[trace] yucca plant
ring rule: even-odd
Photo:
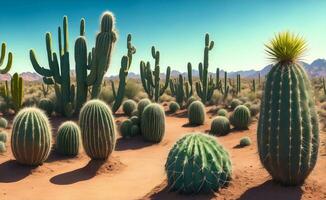
[[[319,135],[318,120],[313,99],[311,86],[307,75],[304,69],[299,62],[307,48],[307,44],[303,37],[287,32],[280,33],[266,45],[266,51],[270,58],[274,63],[266,78],[265,87],[258,126],[257,135],[258,149],[261,162],[274,179],[276,181],[286,185],[297,185],[302,183],[307,177],[313,169],[316,163],[318,155]]]

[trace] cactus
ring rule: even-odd
[[[256,91],[256,82],[254,78],[252,81],[251,90],[254,94]]]
[[[159,64],[160,60],[160,52],[155,50],[155,48],[153,45],[151,50],[152,56],[155,60],[154,71],[151,70],[150,63],[148,62],[145,64],[144,60],[140,62],[140,72],[142,84],[145,91],[148,95],[150,99],[154,99],[155,102],[158,102],[160,96],[162,96],[169,85],[170,79],[170,74],[171,70],[168,66],[166,72],[165,84],[163,86],[160,82],[160,68]]]
[[[127,84],[126,79],[128,75],[128,72],[130,68],[132,60],[132,56],[136,53],[136,49],[131,43],[131,34],[128,34],[127,39],[127,50],[128,48],[127,56],[123,56],[121,62],[121,66],[119,74],[119,86],[117,92],[116,91],[113,80],[112,82],[111,80],[111,85],[115,101],[112,107],[113,114],[114,113],[118,110],[121,105],[122,101],[124,97],[125,90],[126,84]]]
[[[241,78],[240,74],[237,74],[237,81],[236,90],[236,94],[239,95],[241,91]]]
[[[0,118],[0,128],[7,128],[8,126],[8,122],[5,118],[1,117]]]
[[[60,125],[60,126],[57,133],[56,142],[56,150],[61,154],[69,156],[75,156],[79,153],[80,143],[80,131],[79,127],[75,122],[71,121],[67,121]]]
[[[163,138],[165,133],[165,114],[163,108],[158,104],[154,103],[154,104],[147,105],[142,114],[141,123],[141,131],[143,138],[147,141],[156,143],[161,142]]]
[[[228,96],[230,88],[230,87],[227,82],[227,72],[224,72],[224,84],[223,86],[221,82],[220,87],[220,91],[223,95],[223,99],[226,100]]]
[[[135,116],[133,116],[129,119],[132,121],[133,125],[140,125],[140,121],[139,117]]]
[[[146,99],[142,99],[138,102],[137,109],[139,113],[139,117],[141,117],[144,110],[146,106],[150,105],[151,103],[151,101],[149,99],[145,98]]]
[[[0,69],[0,74],[5,74],[9,72],[12,66],[13,60],[13,56],[11,52],[9,52],[8,55],[8,60],[6,65],[4,69]],[[4,43],[3,42],[1,46],[0,63],[0,68],[3,64],[5,59],[6,51],[6,44]]]
[[[6,146],[4,142],[0,141],[0,154],[2,154],[6,152],[7,150],[6,151]]]
[[[248,146],[251,145],[251,139],[248,137],[244,137],[240,139],[239,146],[242,147]]]
[[[42,83],[42,87],[41,90],[43,94],[44,98],[46,98],[49,93],[50,89],[50,85],[47,85]]]
[[[137,104],[134,100],[130,99],[127,99],[129,100],[124,101],[123,106],[122,104],[123,111],[127,116],[131,116],[133,112],[133,111],[137,109]]]
[[[140,130],[139,125],[132,125],[131,130],[131,135],[133,136],[140,135]]]
[[[208,76],[209,58],[209,51],[213,49],[214,45],[214,41],[210,41],[209,38],[209,34],[207,34],[205,35],[205,39],[204,58],[203,63],[199,63],[198,70],[199,68],[200,80],[200,81],[196,83],[196,88],[197,94],[201,99],[201,100],[205,105],[206,103],[206,102],[210,100],[217,86],[216,87],[214,83],[212,80],[210,81]]]
[[[261,162],[275,181],[279,182],[285,185],[298,185],[304,182],[313,169],[317,161],[319,144],[319,134],[318,119],[315,107],[311,84],[305,71],[299,61],[301,57],[307,49],[307,45],[304,39],[297,35],[287,32],[281,32],[270,43],[266,45],[266,51],[274,63],[271,70],[268,74],[265,82],[263,99],[261,105],[261,111],[258,124],[257,135],[258,149]]]
[[[192,102],[197,101],[197,98],[193,96],[191,96],[187,101],[187,106],[186,104],[187,108],[188,108]]]
[[[238,106],[242,104],[242,102],[238,99],[233,99],[230,104],[231,109],[233,110]]]
[[[131,129],[133,125],[133,123],[130,119],[126,119],[128,120],[123,121],[120,126],[120,133],[123,138],[129,138],[133,136],[132,134],[132,130]]]
[[[11,98],[14,111],[17,112],[21,109],[22,105],[23,93],[23,81],[22,77],[21,77],[16,73],[15,73],[12,78],[11,81]]]
[[[168,186],[171,190],[180,192],[181,193],[208,193],[216,191],[225,186],[227,186],[231,179],[232,171],[232,166],[228,152],[218,143],[214,137],[200,133],[192,133],[186,135],[176,142],[170,151],[165,166],[165,170],[167,174]]]
[[[214,118],[211,124],[211,127],[210,134],[215,135],[219,135],[223,136],[228,134],[230,131],[230,124],[229,119],[223,116],[219,116],[215,118]]]
[[[84,149],[86,153],[91,159],[95,159],[106,160],[114,149],[116,140],[116,132],[114,118],[109,107],[103,102],[95,99],[87,102],[82,108],[80,112],[79,119],[79,123],[81,131],[82,140]]]
[[[217,113],[218,116],[222,116],[226,117],[228,114],[227,110],[223,109],[219,109]]]
[[[326,79],[322,78],[322,86],[324,94],[325,96],[326,94],[326,87],[325,80]]]
[[[1,131],[0,134],[0,141],[4,143],[6,143],[8,138],[7,133],[3,131]]]
[[[49,121],[45,114],[41,110],[32,107],[28,107],[23,109],[18,112],[13,121],[13,126],[11,140],[11,148],[14,156],[19,163],[29,165],[39,165],[43,163],[47,158],[50,152],[52,143],[51,140],[52,137],[51,128]]]
[[[250,119],[251,115],[249,110],[246,106],[242,105],[238,105],[240,106],[237,106],[231,116],[231,120],[230,120],[232,125],[237,129],[241,130],[245,129],[249,129],[248,128],[250,122]]]
[[[169,107],[169,111],[172,113],[174,113],[180,109],[180,107],[178,103],[172,101],[171,103],[170,101]]]
[[[38,107],[42,110],[46,112],[47,116],[51,116],[53,112],[54,108],[54,104],[53,103],[50,99],[44,98],[42,99],[41,99],[38,105]]]
[[[188,108],[188,116],[189,124],[194,125],[200,125],[204,124],[206,116],[205,107],[203,103],[199,101],[194,101],[193,104],[192,102]]]

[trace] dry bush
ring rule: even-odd
[[[128,80],[125,90],[125,97],[129,99],[134,99],[137,95],[142,89],[142,87],[137,81],[133,80]]]

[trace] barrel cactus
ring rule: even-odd
[[[173,101],[171,103],[170,101],[169,107],[169,111],[172,113],[174,113],[180,109],[180,108],[179,104]]]
[[[130,119],[126,119],[128,120],[123,121],[120,126],[120,133],[123,138],[129,138],[133,136],[131,131],[132,125],[133,127],[133,123]]]
[[[0,141],[6,143],[8,138],[7,133],[3,131],[1,132],[0,133]]]
[[[195,102],[191,103],[188,109],[188,114],[189,124],[194,125],[200,125],[204,124],[206,116],[205,108],[204,104],[200,101],[193,101]]]
[[[131,135],[136,136],[136,135],[140,135],[140,129],[139,125],[132,125],[131,130]]]
[[[0,141],[0,154],[2,154],[6,152],[7,150],[6,151],[6,146],[4,142]]]
[[[38,105],[38,106],[41,110],[45,111],[48,116],[51,116],[54,110],[54,104],[51,100],[47,98],[42,98],[44,99],[41,99]]]
[[[133,111],[137,109],[137,105],[135,101],[130,99],[129,99],[125,101],[124,102],[122,106],[123,110],[123,111],[127,116],[131,116],[133,112]]]
[[[132,121],[133,125],[140,125],[140,121],[139,117],[135,116],[134,116],[129,119]]]
[[[242,102],[238,99],[234,99],[230,102],[230,106],[233,111],[237,106],[238,106],[242,104]]]
[[[223,116],[216,116],[218,117],[214,118],[211,124],[211,127],[210,134],[215,135],[219,135],[223,136],[228,134],[230,131],[230,124],[229,119]]]
[[[244,137],[240,139],[239,146],[241,147],[245,147],[251,145],[251,143],[252,143],[250,138],[248,137]]]
[[[69,156],[75,156],[79,153],[80,143],[80,131],[79,127],[76,123],[71,121],[67,121],[60,125],[60,126],[57,133],[56,142],[56,150],[61,154]]]
[[[160,142],[163,138],[165,133],[165,114],[163,108],[158,104],[154,103],[147,106],[143,112],[141,120],[141,131],[143,138],[147,141],[156,143]]]
[[[86,153],[90,158],[103,160],[107,159],[114,149],[116,140],[116,132],[114,118],[110,109],[103,101],[98,100],[94,99],[89,101],[82,107],[79,118],[79,123],[81,131],[82,141],[84,149]]]
[[[11,148],[14,156],[19,163],[33,166],[42,164],[48,157],[50,152],[52,143],[51,140],[52,137],[51,128],[48,118],[46,116],[40,109],[32,107],[27,107],[18,112],[13,121],[13,126],[11,140]]]
[[[217,113],[218,116],[222,116],[226,117],[228,115],[228,111],[224,109],[219,109]]]
[[[151,101],[149,99],[145,98],[146,99],[142,99],[138,102],[137,109],[139,113],[139,117],[140,115],[141,117],[142,113],[147,105],[151,104]]]
[[[8,126],[8,122],[5,118],[1,117],[0,118],[0,128],[7,128]]]
[[[249,110],[246,106],[242,105],[238,105],[240,106],[237,106],[232,114],[231,119],[231,123],[235,128],[240,130],[247,129],[248,129],[250,121],[251,115]]]
[[[197,98],[193,96],[191,96],[187,101],[187,105],[186,103],[187,109],[189,107],[191,103],[197,100]]]
[[[312,88],[307,75],[299,60],[306,50],[306,43],[304,39],[297,35],[287,32],[281,32],[270,43],[266,45],[266,50],[269,55],[275,62],[272,67],[266,78],[263,97],[258,125],[257,134],[258,149],[261,162],[275,181],[279,182],[285,185],[298,185],[304,182],[313,169],[317,161],[319,144],[319,134],[318,119],[315,107],[314,99],[312,93]]]
[[[169,189],[183,193],[206,193],[215,191],[228,184],[231,178],[232,170],[232,166],[228,152],[220,145],[214,137],[200,133],[191,133],[178,140],[169,153],[165,166],[165,170],[167,174]]]

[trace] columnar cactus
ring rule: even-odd
[[[15,117],[13,121],[13,126],[11,140],[11,148],[14,156],[18,162],[23,164],[30,165],[39,165],[43,163],[47,158],[50,152],[52,143],[51,140],[52,136],[50,124],[48,119],[44,113],[40,110],[32,107],[28,107],[21,110]]]
[[[302,183],[307,177],[313,169],[317,161],[319,144],[319,134],[318,119],[315,108],[311,85],[304,69],[298,61],[306,50],[306,43],[303,38],[288,32],[281,32],[270,43],[266,45],[268,55],[275,61],[271,70],[268,74],[265,83],[264,92],[257,132],[258,149],[261,162],[273,178],[276,181],[286,185],[297,185]]]
[[[8,60],[6,65],[4,69],[0,69],[0,74],[4,74],[8,73],[12,66],[13,60],[13,56],[11,52],[9,52],[8,55]],[[3,64],[5,59],[6,53],[6,44],[4,43],[3,42],[1,46],[0,63],[0,68]]]
[[[251,90],[254,94],[256,91],[256,82],[254,78],[252,81]]]
[[[226,97],[227,99],[229,93],[230,87],[227,82],[227,72],[224,72],[224,84],[223,86],[221,82],[220,89],[220,91],[223,95],[223,99],[226,100]]]
[[[107,159],[114,149],[116,140],[116,132],[114,119],[110,109],[105,103],[99,100],[90,100],[83,106],[80,112],[79,121],[80,126],[83,145],[85,151],[88,156],[93,159],[101,159],[99,160]]]
[[[141,124],[141,133],[143,137],[146,141],[157,143],[161,141],[162,141],[163,138],[165,133],[165,114],[163,108],[158,104],[151,104],[147,106],[146,107],[142,113]]]
[[[210,134],[215,135],[219,135],[223,136],[228,134],[230,131],[230,124],[229,119],[223,116],[219,116],[215,118],[214,118],[211,124],[211,127]]]
[[[243,105],[238,105],[240,106],[237,106],[231,116],[231,123],[236,129],[240,129],[240,130],[244,129],[248,129],[250,121],[251,116],[250,111],[247,107]]]
[[[14,112],[18,112],[21,107],[22,107],[23,91],[23,81],[22,77],[19,76],[18,73],[15,73],[12,78],[11,81],[11,97],[13,109],[16,111]]]
[[[60,125],[60,126],[57,133],[56,142],[56,150],[61,154],[69,156],[75,156],[79,153],[80,145],[80,130],[78,125],[74,122],[70,121],[67,121]]]
[[[140,62],[140,73],[143,87],[145,91],[148,95],[150,99],[154,99],[155,102],[158,102],[160,96],[162,96],[169,85],[170,79],[170,74],[171,70],[168,66],[166,72],[165,84],[163,86],[160,82],[160,68],[159,63],[160,59],[160,55],[159,51],[156,51],[154,46],[153,45],[151,50],[152,56],[155,60],[154,71],[151,70],[150,63],[148,62],[145,64],[144,60]]]
[[[228,152],[220,145],[214,137],[200,133],[191,133],[178,140],[169,152],[165,167],[168,180],[168,185],[171,190],[180,192],[181,193],[207,193],[216,191],[227,185],[231,179],[232,171],[232,166]]]
[[[188,114],[189,124],[194,125],[200,125],[204,124],[206,116],[205,107],[203,103],[199,101],[193,101],[188,108]]]
[[[52,115],[54,109],[54,105],[52,101],[51,100],[47,98],[42,98],[44,99],[41,99],[38,105],[39,108],[46,112],[47,115],[50,116]]]

